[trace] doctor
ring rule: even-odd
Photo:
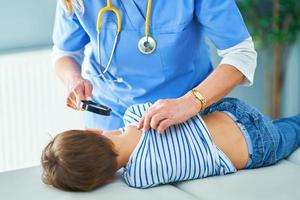
[[[240,85],[250,86],[253,82],[257,55],[251,38],[234,0],[175,0],[169,1],[153,0],[114,0],[107,2],[117,9],[120,14],[122,25],[115,49],[113,48],[117,29],[118,21],[116,15],[112,12],[105,12],[102,17],[99,35],[96,27],[99,11],[107,5],[106,0],[59,0],[57,6],[53,37],[54,44],[53,51],[53,60],[56,72],[69,90],[67,105],[77,110],[80,101],[89,99],[112,108],[111,116],[107,117],[85,112],[85,127],[110,130],[123,126],[122,117],[126,108],[133,104],[151,102],[156,102],[144,115],[139,125],[142,129],[147,130],[151,127],[162,133],[169,126],[185,121],[195,115],[206,107],[228,94],[235,86]],[[205,41],[207,36],[218,49],[218,54],[223,58],[218,67],[214,70],[210,59],[209,49]],[[109,67],[103,77],[101,74],[109,62],[112,50],[114,52]],[[88,43],[92,47],[89,55],[83,54]],[[86,55],[87,61],[83,66],[83,60]],[[140,39],[146,37],[146,43]],[[141,45],[145,45],[144,51]],[[98,52],[98,45],[101,53]]]

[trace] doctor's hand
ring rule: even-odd
[[[139,129],[143,128],[143,131],[146,131],[152,128],[156,130],[160,133],[162,133],[169,127],[173,125],[181,123],[187,120],[196,115],[199,111],[199,102],[193,97],[188,94],[184,96],[177,99],[169,99],[159,100],[154,103],[152,107],[149,108],[147,112],[144,113],[142,118],[139,123]]]
[[[76,110],[80,110],[80,104],[81,100],[91,100],[92,93],[93,87],[90,81],[80,76],[81,77],[75,78],[67,84],[68,89],[67,106],[72,108]]]

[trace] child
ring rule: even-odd
[[[168,128],[161,135],[152,129],[143,133],[136,127],[143,114],[150,107],[152,103],[133,105],[127,109],[123,118],[126,128],[112,131],[92,130],[75,130],[67,131],[57,135],[44,149],[41,160],[43,169],[43,182],[60,189],[74,191],[89,191],[110,182],[117,171],[124,166],[123,179],[129,186],[137,188],[146,188],[179,181],[197,179],[212,176],[229,174],[245,168],[249,169],[267,166],[273,164],[289,155],[300,146],[300,115],[287,118],[283,118],[273,121],[264,116],[255,109],[239,100],[231,98],[225,98],[209,107],[202,113],[197,115],[185,122]]]

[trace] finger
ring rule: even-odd
[[[73,105],[68,103],[67,102],[66,106],[72,108],[73,108]]]
[[[74,109],[77,109],[76,102],[76,98],[74,93],[72,91],[69,95],[69,97],[67,99],[67,106],[68,106]]]
[[[66,105],[71,108],[77,110],[76,105],[70,101],[67,101]]]
[[[161,121],[167,118],[165,116],[164,114],[158,114],[154,115],[151,119],[150,125],[152,127],[150,128],[157,129],[160,122]]]
[[[84,95],[86,100],[91,100],[92,93],[93,87],[91,83],[87,80],[84,82]]]
[[[66,106],[75,110],[81,110],[75,106],[77,105],[72,104],[68,104],[67,102]]]
[[[143,114],[143,116],[139,122],[138,127],[139,130],[143,128],[144,120],[145,116]]]
[[[149,113],[146,113],[143,125],[143,131],[145,132],[149,130],[150,126],[151,116],[150,117]]]
[[[149,130],[150,129],[150,125],[151,119],[154,113],[152,112],[147,112],[145,116],[145,118],[143,128],[144,133],[145,132]]]
[[[78,110],[76,103],[77,102],[75,102],[71,100],[67,100],[67,106],[76,110]]]
[[[170,119],[166,119],[162,121],[161,121],[157,129],[158,132],[160,133],[164,133],[165,129],[169,128],[172,124],[171,120]]]
[[[70,92],[67,99],[69,101],[76,102],[76,97],[74,92]]]
[[[76,101],[76,106],[78,107],[80,106],[80,102],[83,100],[85,100],[84,93],[84,85],[80,85],[76,87],[73,92],[74,92],[76,99],[75,97]]]
[[[153,107],[149,109],[145,116],[145,118],[143,128],[144,132],[148,131],[150,128],[150,124],[152,116],[154,115],[156,110],[155,111],[155,107]]]

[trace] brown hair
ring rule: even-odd
[[[51,185],[57,188],[69,191],[90,191],[102,185],[110,179],[112,179],[117,170],[117,161],[116,159],[117,155],[114,150],[113,145],[109,139],[101,135],[84,131],[76,130],[70,130],[57,135],[44,149],[41,158],[41,162],[43,170],[42,180],[46,184]]]

